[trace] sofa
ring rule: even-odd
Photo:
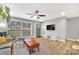
[[[7,48],[11,48],[13,43],[13,39],[11,37],[7,37],[9,36],[5,33],[7,32],[1,33],[0,31],[0,50]],[[11,51],[12,51],[12,50],[11,49]],[[11,54],[12,54],[12,53],[11,52]]]

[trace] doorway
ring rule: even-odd
[[[41,24],[36,24],[36,36],[37,38],[41,37]]]

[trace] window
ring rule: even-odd
[[[31,23],[23,23],[22,26],[24,28],[31,28]]]
[[[30,36],[32,32],[31,33],[32,29],[31,31],[32,26],[31,28],[31,23],[20,21],[10,21],[8,26],[9,28],[8,33],[13,37],[23,37]]]
[[[8,25],[10,29],[15,30],[21,29],[21,22],[13,21],[9,22],[9,25]]]

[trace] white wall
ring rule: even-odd
[[[47,35],[51,37],[51,39],[54,39],[52,40],[57,39],[79,39],[79,17],[67,18],[62,18],[64,17],[53,20],[47,21],[43,23],[42,22],[42,27],[41,31],[42,29],[41,35],[46,38],[47,38]],[[46,25],[50,25],[51,24],[55,24],[56,30],[55,31],[49,30],[51,31],[46,30]]]
[[[66,35],[66,18],[62,17],[60,18],[58,18],[54,20],[44,22],[43,24],[42,22],[42,27],[41,32],[42,30],[41,34],[43,37],[47,37],[48,34],[51,38],[52,39],[65,39]],[[46,30],[46,25],[50,25],[51,24],[55,24],[55,30],[54,31],[52,30]]]
[[[36,37],[36,24],[40,24],[40,22],[32,22],[32,33],[33,37]]]
[[[75,18],[70,18],[68,21],[68,30],[69,28],[68,32],[69,36],[68,34],[68,38],[73,39],[79,39],[79,17],[73,17]]]
[[[65,39],[68,39],[69,33],[69,20],[66,16],[65,21]]]

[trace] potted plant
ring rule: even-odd
[[[3,5],[0,5],[0,18],[2,18],[2,19],[7,21],[7,23],[10,19],[10,10],[7,6]]]

